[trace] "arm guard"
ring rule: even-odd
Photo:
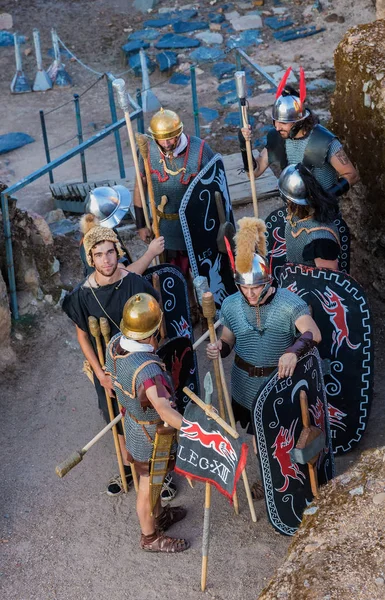
[[[241,129],[239,129],[238,132],[238,136],[240,147],[241,153],[244,169],[245,172],[249,172],[249,169],[247,156],[245,139],[242,133]],[[254,157],[255,156],[252,157],[253,161],[253,169],[255,170],[257,167],[257,163]]]
[[[294,353],[298,359],[304,355],[316,345],[316,343],[313,339],[313,335],[311,331],[306,331],[295,341],[293,345],[286,349],[285,353]]]
[[[329,193],[337,197],[341,196],[342,195],[347,192],[350,188],[350,184],[349,183],[344,177],[340,177],[337,182],[337,183],[327,190],[328,192]]]
[[[220,352],[221,358],[226,358],[230,354],[232,349],[228,343],[223,340],[221,340],[222,344],[222,347]]]
[[[146,224],[144,214],[143,208],[138,206],[134,205],[135,216],[136,224],[137,229],[141,229],[146,228]]]

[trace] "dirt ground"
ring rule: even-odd
[[[0,434],[2,450],[0,500],[0,587],[3,597],[12,600],[92,600],[166,597],[171,600],[200,598],[200,573],[204,488],[198,483],[192,491],[180,478],[178,503],[183,502],[189,510],[188,518],[171,531],[177,535],[185,535],[192,543],[191,551],[175,557],[146,554],[138,550],[139,529],[136,517],[134,492],[112,499],[103,492],[109,477],[117,471],[112,436],[105,436],[64,480],[59,480],[54,472],[56,464],[87,442],[104,424],[96,408],[96,394],[81,370],[82,359],[73,328],[60,309],[51,308],[37,317],[25,317],[14,328],[14,346],[20,360],[15,369],[7,373],[2,381]],[[251,524],[244,491],[239,485],[241,515],[236,516],[224,498],[214,491],[207,597],[218,600],[255,599],[284,557],[290,540],[275,533],[268,522],[263,502],[255,503],[259,523]],[[0,1],[0,12],[11,12],[18,32],[31,36],[33,26],[38,26],[42,37],[43,55],[49,46],[49,28],[55,25],[61,37],[84,62],[99,71],[110,70],[116,74],[124,70],[119,49],[126,39],[125,28],[139,29],[141,16],[131,12],[131,2],[90,0],[60,2],[44,0],[15,3]],[[49,110],[70,99],[73,93],[82,93],[96,78],[70,61],[67,66],[75,82],[75,88],[41,94],[9,95],[9,85],[14,69],[12,48],[0,48],[2,63],[0,74],[0,119],[3,132],[24,131],[36,138],[36,142],[0,158],[0,179],[10,184],[40,167],[45,162],[38,115],[38,109]],[[370,1],[342,1],[324,3],[328,13],[336,12],[346,18],[344,23],[330,22],[324,34],[281,45],[269,39],[255,59],[262,64],[287,64],[300,54],[304,57],[305,69],[317,69],[320,64],[331,66],[333,50],[349,26],[374,19],[373,7]],[[378,374],[371,420],[359,450],[385,444],[382,400],[385,390],[380,378],[384,365],[384,351],[378,342],[376,365]],[[99,83],[82,99],[83,121],[86,137],[110,121],[104,81]],[[86,154],[89,179],[117,176],[116,158],[111,138]],[[75,135],[73,105],[69,104],[47,117],[50,145],[55,146]],[[46,176],[18,194],[19,206],[43,213],[53,207]],[[181,112],[187,128],[192,129],[191,101],[188,89],[164,85],[157,87],[159,98],[166,103],[172,95],[172,107]],[[216,83],[207,72],[198,83],[200,106],[218,107],[212,94]],[[79,158],[75,158],[57,171],[57,181],[80,180]],[[231,142],[225,142],[219,126],[207,137],[211,145],[225,153],[236,151]],[[373,298],[377,341],[383,337],[382,306]],[[353,463],[359,452],[355,451],[336,461],[339,473]],[[251,453],[248,468],[250,482],[257,476],[257,464]],[[271,201],[262,203],[260,216],[265,217],[275,205]],[[207,367],[202,348],[198,355],[202,379]],[[34,55],[25,58],[25,69],[33,73]],[[70,148],[73,141],[52,152],[53,157]],[[129,78],[130,89],[135,90],[139,81]],[[293,7],[302,9],[312,3],[293,3]],[[251,212],[249,207],[237,211],[237,216]],[[124,157],[128,167],[131,163],[127,149]],[[166,76],[153,75],[156,83]],[[208,8],[209,2],[201,2],[201,7]]]

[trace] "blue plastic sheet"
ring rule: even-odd
[[[237,69],[236,65],[232,63],[223,62],[219,62],[214,65],[211,71],[212,74],[219,80],[223,79],[223,78],[232,76],[235,72]]]
[[[303,38],[320,33],[320,32],[325,31],[325,28],[319,28],[315,26],[310,26],[308,27],[304,26],[284,31],[278,31],[273,33],[273,37],[279,41],[284,42],[293,40]]]
[[[137,54],[134,54],[129,57],[128,62],[129,66],[133,69],[135,75],[138,76],[142,74],[141,64],[140,60],[140,56],[138,52]],[[146,62],[148,70],[150,74],[154,71],[156,66],[154,62],[149,59],[147,55],[146,56]]]
[[[178,73],[174,73],[169,80],[170,85],[171,84],[180,85],[184,86],[189,85],[190,81],[190,77],[184,74]]]
[[[258,45],[262,42],[261,35],[259,30],[247,30],[230,36],[225,45],[229,48],[246,48],[252,45]]]
[[[199,40],[186,37],[186,36],[177,35],[172,33],[166,33],[154,46],[159,49],[184,48],[198,47],[200,44]]]
[[[199,30],[208,29],[210,25],[206,22],[192,22],[178,21],[172,25],[175,33],[184,33],[191,32]]]
[[[280,17],[272,16],[270,17],[266,17],[264,20],[264,24],[274,30],[279,30],[285,27],[293,26],[294,22],[290,17]]]
[[[205,62],[216,61],[225,58],[225,54],[223,50],[218,48],[205,47],[201,47],[190,53],[190,58],[195,61],[199,63]]]
[[[138,40],[143,41],[152,41],[158,38],[160,34],[161,33],[157,30],[159,29],[150,28],[146,28],[146,29],[139,30],[134,32],[128,36],[128,41],[134,41]]]
[[[150,44],[143,41],[137,40],[135,41],[131,41],[122,46],[122,50],[127,54],[133,53],[137,53],[140,49],[145,49],[149,48]]]
[[[16,132],[12,133],[8,133],[0,136],[0,155],[22,147],[35,141],[35,139],[27,134],[20,132]]]
[[[211,122],[219,118],[219,113],[217,110],[206,107],[202,107],[199,109],[199,113],[206,122]]]
[[[240,127],[241,125],[240,115],[239,112],[231,112],[226,115],[225,120],[224,119],[225,124]],[[250,126],[251,125],[253,125],[255,121],[255,118],[249,114],[248,118]]]
[[[14,46],[14,35],[8,31],[4,30],[0,30],[0,46]],[[20,44],[24,44],[26,40],[24,36],[18,36],[18,40]]]
[[[156,56],[156,60],[158,64],[159,68],[161,72],[166,71],[170,69],[177,64],[177,55],[175,52],[171,51],[162,51],[164,52],[159,52]]]

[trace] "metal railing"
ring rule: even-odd
[[[11,308],[13,318],[17,320],[19,317],[13,256],[12,241],[8,201],[8,197],[45,175],[66,162],[77,155],[83,156],[85,150],[93,146],[111,134],[116,132],[125,125],[125,118],[122,118],[94,135],[94,136],[72,148],[65,153],[6,189],[1,194],[1,208],[2,212],[6,253],[6,261]],[[130,102],[134,110],[130,115],[131,121],[142,117],[142,108],[130,97]]]

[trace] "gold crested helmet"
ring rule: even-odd
[[[171,110],[161,108],[152,118],[148,130],[155,141],[160,140],[168,140],[181,135],[183,131],[183,124],[178,114]]]
[[[138,293],[128,299],[124,306],[122,318],[120,324],[120,329],[125,337],[135,340],[142,340],[148,338],[158,330],[161,324],[163,314],[158,303],[154,297],[146,293]]]

